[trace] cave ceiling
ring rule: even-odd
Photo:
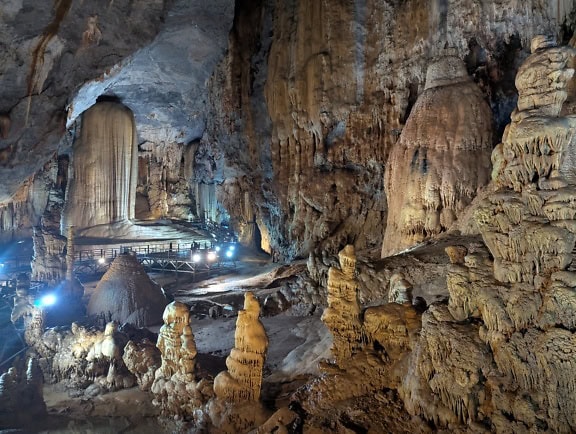
[[[10,128],[0,137],[0,201],[7,201],[22,183],[57,152],[66,152],[71,142],[70,137],[77,117],[102,96],[120,100],[135,113],[139,142],[188,142],[201,137],[205,127],[206,82],[216,64],[224,54],[235,7],[232,0],[216,0],[208,2],[201,0],[143,0],[139,1],[117,0],[35,2],[23,0],[5,0],[0,9],[0,114],[10,119]]]

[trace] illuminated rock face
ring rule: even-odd
[[[73,226],[80,229],[134,219],[137,179],[137,150],[135,124],[132,113],[127,107],[115,102],[99,102],[85,112],[82,119],[81,135],[74,145],[73,154],[73,170],[69,181],[62,227]]]
[[[340,268],[330,267],[327,286],[328,294],[328,307],[324,312],[322,320],[330,331],[333,337],[332,353],[335,360],[320,363],[324,375],[313,381],[299,397],[303,402],[303,407],[312,414],[316,414],[332,407],[335,403],[371,394],[384,388],[397,388],[408,369],[406,357],[416,344],[421,321],[420,315],[409,301],[406,288],[410,285],[398,275],[394,275],[390,283],[393,290],[402,287],[401,295],[394,297],[403,304],[393,302],[362,309],[357,299],[356,258],[353,245],[347,245],[339,254]]]
[[[167,303],[166,298],[160,286],[149,278],[143,267],[134,255],[124,254],[117,257],[97,285],[88,303],[87,314],[95,316],[103,316],[106,321],[116,320],[121,324],[127,322],[139,327],[160,324],[162,320],[162,313]]]
[[[245,296],[244,309],[239,312],[236,324],[235,339],[235,345],[226,361],[227,370],[218,374],[214,380],[214,391],[217,397],[223,400],[232,402],[251,401],[259,401],[265,359],[268,346],[268,339],[263,326],[259,319],[260,307],[258,301],[251,292],[247,292]]]
[[[475,218],[488,250],[482,246],[473,247],[464,257],[453,249],[449,253],[452,260],[447,280],[450,299],[448,306],[433,306],[424,315],[420,342],[412,355],[412,375],[407,376],[400,391],[410,412],[422,415],[438,424],[464,423],[469,426],[486,427],[496,432],[571,432],[576,430],[576,371],[572,368],[576,357],[576,276],[573,263],[573,253],[576,237],[576,166],[573,161],[576,119],[573,115],[561,115],[567,94],[567,86],[574,72],[570,66],[576,51],[569,47],[556,47],[551,38],[537,37],[532,42],[532,54],[519,69],[516,81],[519,95],[517,108],[512,115],[512,120],[492,157],[495,164],[493,174],[494,192],[480,203]]]
[[[398,141],[390,153],[385,172],[385,187],[388,204],[388,216],[382,251],[382,257],[396,253],[447,230],[476,195],[478,187],[488,184],[490,172],[490,156],[492,149],[492,114],[479,88],[468,76],[464,63],[456,57],[444,57],[430,64],[427,74],[425,91],[418,97]]]

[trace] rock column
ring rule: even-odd
[[[73,157],[73,171],[68,187],[62,227],[75,226],[78,230],[98,225],[127,221],[134,218],[137,180],[137,150],[135,124],[132,112],[126,107],[116,102],[98,102],[83,114],[81,138],[74,144]]]

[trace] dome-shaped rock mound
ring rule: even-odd
[[[88,304],[88,315],[104,315],[107,320],[115,320],[121,324],[130,323],[138,327],[148,326],[162,323],[162,316],[164,309],[168,302],[160,286],[149,278],[143,267],[133,255],[125,254],[117,257],[99,282]]]
[[[490,179],[492,143],[492,113],[480,90],[467,74],[465,65],[459,58],[446,56],[432,63],[428,68],[425,89],[415,103],[398,141],[392,149],[386,165],[385,186],[388,204],[387,224],[383,239],[382,257],[395,254],[428,239],[432,238],[449,229],[475,197],[479,187],[486,185]]]

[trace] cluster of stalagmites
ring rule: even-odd
[[[451,264],[447,278],[449,304],[434,304],[422,315],[419,336],[395,354],[397,363],[382,359],[377,368],[368,362],[368,356],[377,350],[369,344],[377,338],[370,324],[395,330],[378,341],[389,355],[388,347],[399,342],[400,328],[380,313],[391,305],[361,310],[348,289],[353,286],[350,271],[340,284],[341,274],[331,272],[328,286],[330,311],[339,308],[342,313],[325,315],[326,323],[334,335],[334,352],[341,374],[334,376],[345,388],[337,388],[326,379],[322,380],[317,394],[340,399],[354,395],[346,378],[359,373],[369,380],[363,392],[373,386],[375,377],[365,374],[382,370],[387,386],[397,389],[409,412],[454,430],[463,425],[479,432],[570,432],[576,430],[576,319],[576,271],[573,267],[573,255],[576,239],[576,165],[573,156],[575,117],[563,114],[563,103],[567,96],[566,87],[573,74],[570,64],[576,52],[570,47],[555,47],[550,38],[538,37],[532,43],[533,53],[519,70],[516,82],[519,94],[518,106],[500,144],[493,153],[493,192],[479,204],[474,217],[486,245],[454,246],[447,249]],[[391,283],[390,299],[407,300],[410,287],[397,275]],[[371,321],[371,316],[377,313],[378,321]],[[358,367],[363,357],[367,366]],[[395,370],[397,382],[390,381]]]
[[[500,144],[493,152],[493,192],[477,206],[474,217],[485,243],[446,248],[451,263],[447,277],[449,303],[432,304],[421,318],[410,312],[410,284],[398,275],[391,278],[390,301],[401,302],[361,310],[356,297],[352,250],[349,246],[340,253],[341,270],[331,269],[328,281],[328,308],[322,318],[334,336],[333,351],[336,365],[326,365],[326,375],[313,384],[306,402],[309,409],[369,392],[374,387],[396,388],[410,413],[431,421],[437,426],[486,432],[572,432],[576,430],[576,270],[572,259],[576,240],[576,165],[574,144],[576,116],[563,114],[567,85],[574,72],[571,68],[576,51],[569,47],[556,47],[548,37],[537,37],[532,44],[532,54],[519,70],[516,81],[519,94],[518,106]]]
[[[420,315],[412,304],[411,285],[401,274],[393,276],[390,283],[390,293],[391,303],[362,309],[358,300],[358,283],[356,279],[356,259],[354,247],[348,244],[339,254],[340,268],[330,267],[327,286],[328,292],[328,306],[321,317],[333,336],[332,352],[334,359],[321,364],[324,375],[312,382],[308,388],[297,395],[306,410],[312,413],[331,407],[335,402],[354,397],[359,397],[384,388],[397,388],[401,382],[403,369],[407,355],[415,343],[420,326]]]
[[[161,366],[156,370],[151,390],[155,397],[154,402],[166,416],[176,416],[182,419],[192,421],[197,428],[215,427],[220,432],[230,433],[246,431],[265,422],[268,415],[259,402],[268,339],[263,326],[259,319],[260,305],[252,293],[248,292],[245,296],[244,310],[239,311],[235,334],[235,345],[226,361],[227,370],[217,375],[213,382],[205,378],[198,381],[195,374],[197,352],[190,322],[190,312],[188,306],[179,302],[172,302],[166,308],[163,316],[164,324],[160,330],[157,346],[161,353]]]
[[[22,289],[18,290],[20,301],[14,308],[12,320],[24,319],[26,341],[36,355],[44,376],[49,382],[64,382],[74,393],[90,397],[103,392],[132,387],[137,383],[142,390],[150,390],[154,397],[153,403],[160,408],[164,416],[175,416],[181,420],[193,423],[197,428],[212,427],[224,433],[245,432],[266,422],[270,414],[259,401],[268,340],[263,326],[259,319],[260,305],[252,293],[246,293],[244,309],[239,312],[235,337],[235,345],[226,363],[228,370],[219,374],[214,381],[205,378],[198,381],[196,377],[196,347],[190,321],[190,308],[183,303],[172,302],[164,309],[163,322],[156,344],[147,338],[142,338],[141,330],[125,324],[121,331],[115,321],[109,322],[103,332],[86,328],[74,323],[69,330],[57,329],[45,329],[45,311],[33,305]],[[16,392],[31,396],[28,392],[31,382],[22,380],[13,369],[0,378],[0,402],[6,401],[6,408],[10,409]],[[293,414],[287,410],[269,420],[268,425],[276,427],[283,420],[287,420],[286,412]],[[43,405],[41,389],[37,401]]]
[[[27,419],[40,416],[44,416],[46,412],[46,406],[43,399],[42,387],[43,385],[43,376],[36,359],[29,358],[25,367],[20,370],[16,367],[12,367],[6,372],[0,376],[0,427],[19,426]],[[21,410],[26,409],[25,413]]]

